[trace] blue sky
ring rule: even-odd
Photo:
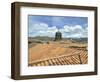
[[[28,18],[28,33],[29,37],[42,36],[46,36],[53,37],[55,36],[55,32],[59,31],[58,30],[62,32],[63,37],[67,38],[72,37],[78,38],[87,37],[88,20],[88,18],[86,17],[78,17],[62,16],[45,16],[33,15],[29,15]]]

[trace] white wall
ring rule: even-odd
[[[11,41],[10,43],[11,39],[11,3],[12,1],[14,2],[15,0],[0,0],[0,82],[4,82],[2,81],[7,82],[14,82],[15,80],[10,79],[10,71],[11,73],[10,69],[11,71],[10,65],[11,67]],[[99,10],[98,17],[98,22],[100,22],[100,0],[17,0],[15,1],[31,2],[46,3],[61,4],[76,5],[81,5],[94,6],[98,6]],[[39,81],[44,82],[42,81],[47,82],[47,81],[49,82],[53,81],[62,82],[60,81],[65,82],[77,82],[75,81],[80,82],[80,81],[83,82],[89,82],[87,81],[99,82],[100,78],[100,71],[99,71],[99,75],[87,76],[71,77],[55,78],[46,79],[42,79],[28,80],[29,82],[35,81],[36,82],[41,82]],[[99,50],[98,57],[99,61],[97,62],[100,62],[100,51]],[[99,28],[100,24],[99,26],[98,24],[98,34],[99,32],[98,36],[100,34],[100,30]],[[100,42],[100,38],[98,38],[98,42]],[[23,80],[23,82],[27,81],[27,80]],[[99,68],[100,70],[100,63],[99,64]],[[100,49],[100,46],[97,48]],[[100,43],[97,44],[100,45]]]

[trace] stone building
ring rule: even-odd
[[[55,41],[63,40],[62,39],[62,33],[59,31],[58,30],[55,34]]]

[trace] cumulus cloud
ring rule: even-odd
[[[87,37],[87,27],[83,28],[81,25],[77,25],[71,26],[65,25],[63,29],[61,31],[63,32],[63,36],[66,37],[80,38]]]
[[[44,23],[41,23],[37,24],[33,24],[29,29],[29,37],[41,36],[45,36],[54,37],[56,30],[57,32],[57,27],[55,26],[50,27],[46,24]]]
[[[44,23],[37,23],[32,25],[31,26],[30,28],[29,26],[29,30],[28,34],[29,32],[29,37],[41,36],[45,36],[54,37],[55,36],[55,32],[59,31],[58,30],[56,26],[49,27],[48,24]],[[63,27],[59,29],[61,32],[63,37],[66,38],[70,38],[71,37],[76,38],[80,38],[87,37],[87,27],[84,27],[84,28],[80,25],[76,25],[72,26],[64,25]]]

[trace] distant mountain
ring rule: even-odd
[[[66,40],[70,40],[76,42],[87,43],[88,42],[88,38],[63,38]]]
[[[43,36],[37,36],[35,37],[28,37],[29,40],[35,40],[48,41],[53,41],[55,39],[53,37]]]
[[[54,41],[54,37],[42,36],[37,36],[35,37],[28,37],[28,41],[32,41],[30,42],[37,41]],[[74,42],[87,43],[88,42],[88,38],[64,38],[61,40],[69,40],[73,42]]]

